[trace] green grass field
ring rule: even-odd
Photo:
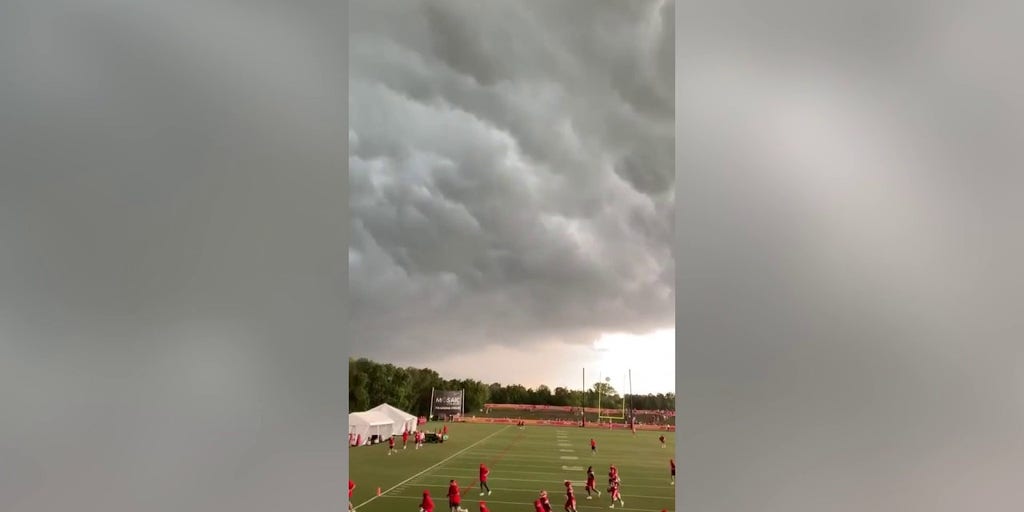
[[[572,480],[576,494],[578,511],[608,509],[611,502],[606,492],[608,466],[613,463],[619,468],[624,508],[616,505],[615,510],[646,512],[674,511],[675,487],[670,484],[669,460],[675,453],[674,433],[653,431],[636,433],[576,427],[529,426],[523,431],[514,426],[481,424],[449,424],[449,440],[442,444],[428,444],[416,451],[410,439],[409,449],[401,450],[401,438],[396,438],[397,455],[387,456],[387,443],[350,449],[350,477],[357,485],[351,501],[359,512],[386,512],[417,511],[423,489],[429,489],[438,512],[448,512],[446,496],[448,480],[455,478],[463,490],[462,507],[477,512],[482,498],[492,512],[533,512],[532,503],[542,489],[548,490],[554,511],[563,511],[565,479]],[[593,465],[601,495],[588,501],[584,490],[587,465]],[[488,482],[493,492],[490,496],[479,497],[478,468],[483,461],[491,470]],[[597,441],[597,455],[591,455],[589,444],[591,436]],[[657,437],[665,434],[667,447],[661,448]],[[438,424],[427,424],[426,430],[437,430]],[[375,496],[379,486],[383,496]]]

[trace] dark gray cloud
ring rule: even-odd
[[[350,293],[355,335],[371,354],[387,354],[391,348],[410,342],[442,342],[454,347],[486,342],[525,343],[556,339],[573,342],[593,341],[597,333],[611,331],[647,332],[674,325],[674,266],[671,250],[674,195],[674,7],[672,2],[510,2],[440,1],[421,3],[363,0],[352,4],[350,84],[350,166],[352,229],[350,252]]]

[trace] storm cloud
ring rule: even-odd
[[[671,246],[674,212],[674,4],[669,1],[603,2],[511,2],[439,1],[416,3],[373,0],[352,2],[350,14],[350,200],[352,231],[349,252],[349,288],[354,338],[368,356],[385,355],[407,343],[441,343],[453,349],[488,343],[520,346],[537,342],[589,343],[605,332],[644,333],[674,325],[674,264]]]

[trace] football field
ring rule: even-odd
[[[351,501],[359,512],[416,512],[424,489],[429,489],[437,512],[448,512],[446,494],[449,480],[455,478],[463,490],[462,508],[477,512],[479,500],[484,500],[491,512],[533,512],[532,503],[542,490],[548,490],[554,512],[562,511],[565,500],[564,480],[572,480],[577,500],[577,510],[608,510],[611,503],[606,491],[608,467],[613,463],[619,470],[624,508],[616,503],[615,510],[646,512],[675,511],[675,487],[671,485],[669,459],[673,457],[675,448],[674,432],[638,431],[635,436],[630,432],[577,427],[529,426],[522,430],[513,425],[467,424],[448,424],[450,439],[442,444],[428,444],[415,451],[411,438],[407,449],[401,450],[401,437],[396,437],[397,454],[388,457],[387,443],[350,449],[349,475],[356,485]],[[587,501],[585,489],[586,468],[593,465],[600,496]],[[478,467],[484,462],[491,469],[488,482],[492,492],[489,496],[479,496]],[[591,454],[589,441],[592,436],[597,442],[597,454]],[[662,449],[657,437],[665,434],[667,447]],[[430,432],[438,429],[438,423],[425,425]]]

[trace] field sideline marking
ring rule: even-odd
[[[441,461],[431,466],[381,493],[381,495],[371,497],[370,499],[354,507],[353,510],[357,509],[382,496],[402,485],[437,467],[451,459],[459,455],[473,447],[502,432],[508,429],[512,425],[507,425],[506,427],[491,434],[472,444]]]

